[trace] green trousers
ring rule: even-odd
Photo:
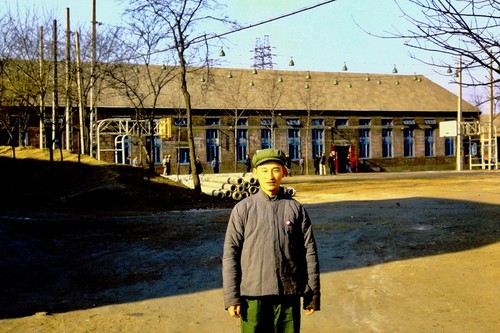
[[[300,296],[266,296],[268,297],[246,298],[241,306],[241,333],[300,333]]]

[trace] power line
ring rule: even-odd
[[[208,35],[204,34],[196,37],[191,40],[188,44],[195,44],[203,42],[207,42],[209,40],[219,38],[235,33],[253,28],[285,18],[311,10],[337,1],[338,0],[328,0],[319,3],[296,10],[292,12],[288,13],[272,18],[253,24],[242,27],[226,32],[220,34]],[[149,53],[151,54],[156,54],[175,49],[176,47],[172,46],[165,49],[160,50]],[[128,59],[134,59],[139,57],[131,57]],[[122,26],[117,28],[123,28]]]
[[[220,38],[227,35],[235,33],[262,25],[288,17],[304,12],[310,10],[314,9],[327,4],[335,2],[337,0],[329,0],[309,6],[308,6],[286,14],[280,15],[280,16],[265,20],[255,24],[251,24],[244,27],[238,28],[234,30],[219,34],[207,37],[205,38],[208,40],[216,38]],[[194,39],[200,38],[203,36],[199,36]]]

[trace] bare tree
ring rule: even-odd
[[[116,59],[123,58],[115,67],[110,67],[107,75],[119,85],[114,85],[118,91],[130,101],[136,111],[136,122],[145,119],[150,124],[150,128],[154,129],[155,112],[162,89],[175,78],[176,68],[172,66],[160,65],[151,65],[166,59],[171,53],[160,52],[168,39],[168,31],[164,30],[158,16],[148,15],[144,12],[139,11],[131,13],[128,29],[129,33],[122,41],[119,53],[114,55]],[[149,132],[149,146],[145,141],[142,133],[138,133],[138,139],[143,147],[147,147],[146,151],[149,164],[149,175],[154,172],[155,160],[155,153],[154,144],[155,138],[154,131]],[[140,125],[135,128],[141,129]]]
[[[41,17],[31,10],[24,8],[22,13],[19,8],[15,9],[7,8],[0,20],[0,59],[2,63],[3,86],[10,94],[4,93],[3,105],[9,104],[9,108],[2,110],[15,111],[18,118],[23,110],[30,113],[29,120],[38,120],[40,124],[40,148],[47,147],[50,151],[50,159],[53,160],[53,146],[59,139],[59,148],[62,149],[62,136],[64,132],[67,119],[71,119],[72,113],[66,118],[62,106],[55,100],[55,117],[50,117],[47,113],[47,95],[49,91],[53,91],[55,96],[61,96],[60,100],[77,100],[76,77],[75,72],[79,70],[84,83],[83,96],[86,106],[91,86],[89,61],[90,60],[90,34],[82,34],[82,66],[78,69],[74,62],[70,67],[72,81],[68,82],[66,87],[56,82],[65,82],[65,73],[63,61],[54,62],[54,53],[64,54],[64,38],[62,33],[54,39],[52,35],[54,19]],[[94,77],[95,99],[106,87],[105,74],[109,72],[106,68],[112,63],[111,52],[119,44],[118,31],[113,28],[105,28],[100,31],[97,41],[97,62]],[[80,125],[80,131],[84,132],[85,137],[89,138],[88,117]],[[27,121],[18,124],[26,124],[26,128],[17,130],[23,135],[28,125]],[[54,13],[47,13],[45,17],[55,17]],[[13,109],[16,105],[20,106],[18,110]],[[63,31],[57,24],[57,30]],[[75,59],[75,53],[70,58]]]
[[[49,58],[50,52],[47,48],[40,47],[38,28],[34,23],[39,20],[33,12],[28,11],[21,15],[19,11],[7,10],[0,20],[0,56],[2,75],[2,111],[3,125],[12,128],[12,124],[17,124],[15,131],[20,137],[26,133],[29,119],[40,121],[40,133],[48,131],[52,126],[51,121],[46,121],[45,108],[43,103],[50,85],[49,75],[51,64],[46,61],[40,61],[41,58]],[[11,142],[13,149],[19,142],[11,137]],[[46,28],[51,27],[48,21],[44,24]],[[46,143],[40,140],[41,145]],[[18,121],[12,121],[15,117]]]
[[[190,163],[192,172],[194,188],[196,192],[201,192],[201,187],[199,176],[196,171],[195,161],[196,157],[193,132],[192,127],[192,112],[191,97],[188,86],[187,79],[187,74],[190,67],[198,67],[206,65],[208,57],[204,51],[202,42],[205,40],[206,32],[203,31],[202,27],[204,23],[213,22],[218,22],[222,24],[229,24],[230,20],[226,17],[220,15],[220,11],[214,12],[221,7],[216,1],[208,0],[175,0],[171,1],[149,0],[131,0],[127,13],[131,14],[143,12],[146,15],[150,15],[157,16],[161,21],[164,28],[168,31],[169,49],[175,53],[180,71],[178,78],[186,109]],[[199,56],[205,53],[205,57]]]
[[[230,71],[226,77],[218,77],[216,82],[213,87],[215,89],[217,97],[216,101],[221,103],[220,109],[225,110],[232,118],[232,124],[234,139],[234,161],[233,168],[234,172],[237,172],[237,167],[238,155],[237,151],[238,143],[238,122],[245,112],[250,103],[248,92],[244,89],[248,87],[248,83],[243,81],[243,71],[238,71],[234,74]],[[247,153],[251,153],[248,150]]]
[[[23,144],[23,138],[28,126],[32,109],[30,107],[30,103],[33,96],[30,92],[20,93],[23,90],[16,89],[9,84],[4,84],[13,79],[10,72],[12,72],[3,66],[9,66],[9,61],[0,60],[0,129],[6,133],[8,137],[8,144],[11,146],[13,158],[16,159],[16,146]],[[19,84],[23,84],[23,81],[15,81]]]
[[[276,135],[277,119],[278,115],[277,111],[281,103],[282,99],[285,94],[285,87],[283,83],[283,79],[281,75],[268,71],[260,71],[266,77],[262,82],[262,98],[265,104],[268,108],[269,114],[263,114],[271,117],[271,122],[265,125],[271,130],[271,146],[276,149]]]
[[[323,89],[320,89],[321,85],[316,85],[312,82],[307,82],[305,85],[305,89],[299,91],[298,95],[299,99],[299,103],[305,108],[307,112],[306,125],[306,132],[305,155],[305,164],[306,174],[309,175],[309,144],[311,141],[310,135],[311,117],[311,110],[319,110],[321,106],[324,102],[325,97]]]
[[[500,43],[499,39],[500,19],[500,2],[496,0],[410,0],[404,1],[394,0],[404,16],[415,28],[406,32],[397,31],[393,32],[392,37],[405,39],[405,45],[415,49],[462,57],[462,68],[456,70],[471,70],[482,68],[493,71],[500,74]],[[489,85],[491,80],[471,75],[470,82],[462,82],[466,85]],[[446,69],[453,67],[449,64],[437,63],[433,60],[429,61],[418,59],[428,64]],[[500,78],[496,77],[495,83],[499,82]],[[423,15],[415,15],[416,11]]]
[[[79,31],[81,48],[80,48],[81,68],[72,68],[73,74],[79,69],[82,82],[82,91],[83,105],[86,106],[84,114],[84,123],[80,125],[84,137],[86,152],[94,148],[90,146],[90,137],[92,129],[90,127],[90,109],[92,106],[97,107],[95,102],[99,97],[108,87],[113,86],[116,82],[109,78],[113,70],[122,63],[127,51],[123,44],[123,29],[115,27],[106,27],[99,26],[99,30],[96,36],[96,59],[93,72],[91,69],[92,64],[91,60],[92,40],[90,31],[82,27],[75,28],[75,31]],[[78,96],[74,95],[71,99],[76,100]],[[72,76],[75,82],[77,75]],[[72,55],[72,59],[76,59],[76,55]],[[78,89],[72,89],[75,94]],[[91,90],[93,94],[91,102]]]

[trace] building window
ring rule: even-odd
[[[392,158],[393,156],[393,132],[392,128],[383,128],[382,131],[382,157],[385,158]]]
[[[344,127],[348,125],[348,119],[346,118],[338,118],[340,119],[335,119],[335,127]]]
[[[473,156],[477,156],[478,154],[478,142],[470,142],[464,141],[463,143],[464,153],[466,157]]]
[[[288,150],[289,156],[291,160],[298,160],[300,157],[300,140],[299,129],[289,129],[288,132]]]
[[[425,156],[428,157],[433,157],[434,155],[434,129],[425,129]]]
[[[130,136],[126,135],[120,135],[116,137],[115,142],[115,147],[116,151],[115,156],[115,163],[122,164],[131,164],[130,153]]]
[[[392,119],[381,119],[381,125],[384,126],[392,126]]]
[[[404,157],[414,157],[414,129],[412,128],[406,128],[408,129],[404,129]]]
[[[300,120],[299,118],[288,118],[290,119],[286,119],[286,123],[288,127],[289,126],[296,127],[301,125]]]
[[[181,147],[182,148],[178,148],[178,159],[180,164],[190,163],[189,162],[189,148]]]
[[[314,126],[324,126],[324,119],[320,118],[316,118],[311,120],[311,125]]]
[[[237,152],[237,161],[241,161],[245,160],[245,155],[247,154],[248,142],[248,130],[246,129],[237,129],[237,148],[236,146]]]
[[[271,148],[271,130],[266,128],[267,129],[261,129],[261,147],[262,149],[266,149]]]
[[[161,163],[162,155],[161,157],[162,145],[162,141],[161,137],[154,136],[154,143],[153,147],[154,153],[154,163],[157,164]],[[146,148],[148,152],[152,152],[151,147],[151,138],[148,134],[148,136],[146,136]]]
[[[446,137],[445,140],[445,156],[454,156],[455,154],[454,141],[454,137]]]
[[[237,121],[237,126],[239,127],[244,126],[242,127],[247,127],[248,125],[248,118],[239,118]]]
[[[220,119],[218,118],[206,118],[205,121],[206,126],[219,126],[220,124]]]
[[[312,148],[313,158],[317,156],[320,156],[324,151],[324,130],[322,129],[313,129],[312,132]]]
[[[359,157],[362,158],[369,158],[370,156],[370,129],[360,129],[359,132],[359,140],[360,146]]]
[[[185,118],[174,118],[174,126],[182,127],[186,127],[187,125],[187,119]]]
[[[220,158],[218,153],[219,147],[219,130],[217,129],[207,129],[206,132],[206,161],[211,161],[215,158],[219,159]]]
[[[370,156],[370,129],[368,128],[361,128],[359,131],[359,141],[360,145],[359,150],[359,157],[362,158],[369,158]],[[372,120],[368,119],[360,119],[359,122],[359,126],[369,127]]]
[[[415,120],[413,119],[403,119],[403,125],[406,126],[415,126],[416,124]]]
[[[270,128],[272,126],[273,122],[271,118],[261,118],[260,122],[261,124],[261,126],[269,127]]]
[[[52,130],[48,130],[46,131],[45,140],[45,147],[50,147],[52,144],[55,150],[60,148],[60,144],[62,141],[62,132],[60,131],[56,131],[56,136],[54,140],[52,136],[53,134]],[[52,123],[51,119],[46,118],[44,122],[45,122],[45,126],[50,129],[52,125]],[[18,139],[17,141],[17,136],[15,136],[14,141],[15,141],[14,146],[18,146],[19,144]],[[62,119],[60,118],[55,122],[57,122],[59,127],[60,127],[62,123]]]

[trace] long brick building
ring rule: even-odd
[[[439,122],[457,119],[458,97],[422,75],[366,74],[355,73],[284,71],[216,68],[218,69],[192,71],[188,78],[188,86],[192,99],[193,115],[192,119],[196,153],[207,171],[209,162],[216,158],[220,161],[220,172],[243,172],[246,153],[251,155],[258,149],[274,147],[284,150],[293,162],[292,169],[297,170],[296,162],[304,156],[309,174],[313,172],[313,158],[324,153],[336,152],[338,172],[345,172],[348,158],[356,161],[353,166],[360,171],[383,171],[441,169],[452,169],[455,163],[455,137],[439,137]],[[97,157],[111,162],[129,163],[132,155],[145,159],[144,153],[140,147],[133,104],[116,90],[107,89],[98,100],[99,128],[97,139]],[[189,152],[183,99],[177,80],[172,80],[163,89],[158,98],[154,113],[157,120],[152,128],[143,128],[142,133],[150,132],[154,134],[155,163],[160,164],[163,156],[172,155],[174,172],[187,173]],[[480,111],[462,100],[462,120],[474,122],[479,120]],[[145,137],[143,146],[150,148],[151,138]],[[151,98],[146,98],[144,105],[152,105]]]

